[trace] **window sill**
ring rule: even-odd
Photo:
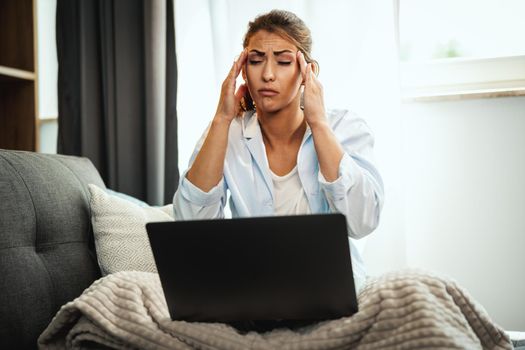
[[[521,56],[486,58],[471,59],[463,58],[438,60],[440,61],[413,63],[401,63],[400,67],[401,81],[401,93],[403,102],[421,102],[472,99],[517,96],[525,96],[525,56]]]
[[[58,117],[56,116],[41,116],[39,120],[41,121],[39,122],[53,122],[58,120]]]
[[[475,89],[459,91],[434,93],[418,94],[404,94],[402,98],[402,103],[421,102],[455,101],[459,100],[474,99],[491,98],[504,97],[525,96],[525,85],[524,87],[493,89]]]

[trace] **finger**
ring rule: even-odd
[[[223,89],[227,89],[227,91],[230,91],[230,89],[234,89],[232,90],[234,91],[236,83],[236,79],[234,75],[235,73],[235,61],[234,61],[227,76],[223,82],[222,87],[223,91],[226,91]]]
[[[312,63],[308,63],[305,70],[305,85],[308,84],[310,84],[312,80]]]
[[[238,75],[239,75],[245,62],[246,62],[247,56],[247,51],[245,48],[241,53],[238,58],[235,62],[234,67],[235,65],[235,70],[234,75],[236,79]]]
[[[312,82],[313,82],[320,88],[322,88],[322,85],[319,79],[318,80],[318,75],[316,73],[314,68],[314,64],[311,64],[311,70],[310,74]]]
[[[239,73],[239,66],[243,67],[241,63],[240,65],[240,61],[243,60],[243,52],[244,54],[245,50],[243,50],[240,55],[235,58],[231,68],[230,67],[230,71],[228,73],[227,79],[236,79]]]
[[[297,59],[299,63],[301,74],[303,79],[303,83],[305,82],[306,74],[307,63],[302,52],[298,50],[297,55]]]
[[[309,81],[311,81],[311,86],[314,87],[315,91],[318,93],[322,94],[323,88],[321,81],[318,78],[314,70],[314,65],[312,62],[310,65]]]
[[[242,64],[246,59],[245,50],[243,50],[239,56],[235,59],[231,68],[223,84],[223,86],[225,86],[229,89],[227,90],[233,92],[235,91],[236,83],[237,76],[239,75]]]

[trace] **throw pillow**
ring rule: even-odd
[[[156,272],[156,267],[144,224],[149,222],[173,220],[173,205],[168,205],[161,207],[143,207],[126,199],[111,194],[93,184],[89,184],[91,213],[91,218],[98,261],[101,271],[104,276],[115,272],[135,270],[135,271]]]
[[[145,202],[138,199],[134,197],[121,192],[119,192],[106,188],[105,190],[108,194],[127,200],[132,202],[140,206],[141,207],[148,207],[149,205]]]

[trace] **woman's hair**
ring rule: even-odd
[[[291,12],[283,10],[273,10],[265,14],[261,14],[248,24],[248,29],[244,37],[243,44],[243,48],[247,47],[251,38],[259,31],[264,30],[270,33],[274,33],[293,43],[303,54],[307,63],[312,63],[314,73],[318,75],[319,69],[319,64],[311,56],[312,40],[310,30],[300,18]],[[248,93],[245,97],[245,105],[243,109],[249,110],[253,109],[253,102]]]
[[[314,67],[314,71],[317,75],[319,68],[317,61],[313,60],[311,56],[312,40],[310,30],[300,18],[291,12],[283,10],[273,10],[267,13],[257,16],[253,21],[249,22],[247,31],[244,37],[243,44],[243,48],[247,47],[252,36],[261,30],[276,34],[281,36],[295,45],[303,54],[307,63],[312,63]]]

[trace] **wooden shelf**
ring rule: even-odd
[[[33,15],[34,11],[34,5],[32,0],[0,0],[0,65],[30,71],[34,71],[35,67],[34,52],[34,19]]]
[[[38,131],[38,122],[37,87],[38,77],[36,63],[36,34],[35,5],[34,0],[0,0],[0,148],[33,151],[37,151]]]
[[[34,81],[35,79],[35,73],[33,72],[5,66],[0,66],[0,79],[7,79],[11,78],[14,79],[18,79]]]

